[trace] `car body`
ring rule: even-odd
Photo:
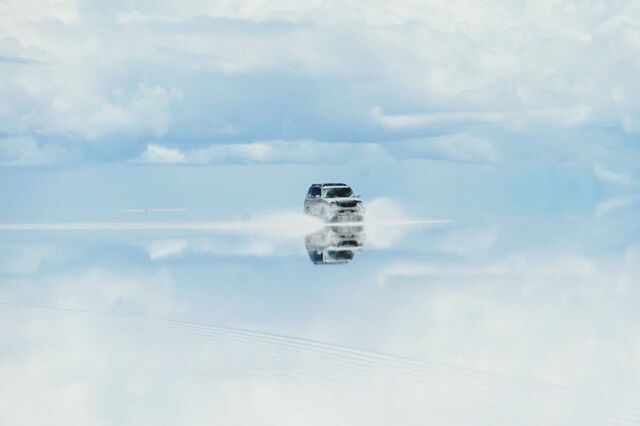
[[[350,262],[365,244],[366,238],[363,226],[326,226],[321,229],[305,237],[305,246],[311,261],[317,265],[342,264]]]
[[[364,217],[364,205],[359,195],[355,193],[349,186],[343,183],[325,183],[321,184],[311,184],[304,202],[304,213],[318,217],[326,222],[345,221],[362,221]]]

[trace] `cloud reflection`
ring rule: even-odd
[[[301,424],[312,418],[319,424],[532,424],[633,424],[638,422],[637,304],[638,248],[626,239],[613,252],[591,243],[589,253],[572,236],[583,234],[593,221],[562,230],[558,240],[573,242],[566,246],[551,244],[558,229],[535,228],[541,239],[525,237],[521,228],[497,223],[448,227],[408,226],[415,221],[396,207],[379,212],[363,224],[333,224],[309,231],[302,225],[304,216],[291,213],[270,216],[272,224],[292,223],[287,233],[276,226],[229,232],[172,229],[152,232],[8,233],[0,245],[8,256],[0,261],[0,329],[3,343],[0,376],[9,385],[0,390],[0,424],[41,424],[46,418],[30,404],[44,408],[47,421],[91,424],[206,423],[246,423]],[[344,268],[313,268],[306,256],[310,250],[326,264],[331,250],[349,252],[341,261],[356,259]],[[595,218],[589,211],[589,218],[602,227],[609,217]],[[378,203],[393,207],[392,201]]]

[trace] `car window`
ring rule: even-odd
[[[308,251],[309,256],[312,262],[316,263],[324,261],[323,260],[323,255],[321,251],[317,251],[313,250],[312,251]]]
[[[326,190],[325,194],[325,198],[338,198],[349,197],[353,195],[352,189],[348,187],[339,187],[335,188],[330,188]]]
[[[313,197],[317,195],[320,195],[320,188],[318,187],[310,187],[310,188],[307,195],[310,197]]]
[[[335,260],[348,260],[346,261],[352,260],[354,256],[354,252],[349,250],[329,250],[325,252],[325,253],[328,258]]]

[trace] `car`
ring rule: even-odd
[[[364,246],[366,239],[363,226],[326,226],[321,229],[305,237],[305,247],[312,263],[319,265],[340,264],[349,263],[362,248]]]
[[[365,209],[359,194],[355,194],[351,187],[343,183],[323,183],[321,184],[312,184],[309,188],[304,203],[304,211],[305,213],[319,218],[326,222],[349,221],[363,221]]]

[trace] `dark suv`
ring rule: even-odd
[[[342,220],[349,221],[362,221],[364,214],[364,206],[360,198],[359,194],[354,194],[353,190],[347,185],[342,183],[325,183],[323,184],[312,184],[309,189],[304,204],[304,213],[320,218],[326,222],[333,222]]]

